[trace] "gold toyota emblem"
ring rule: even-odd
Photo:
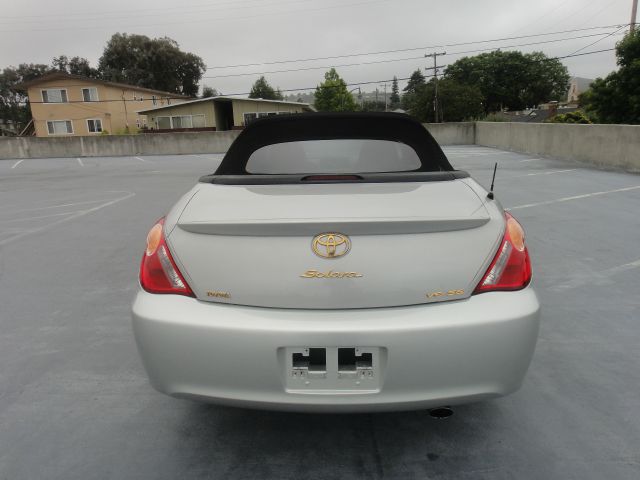
[[[323,258],[337,258],[346,255],[349,251],[351,247],[351,242],[348,236],[337,233],[325,233],[315,236],[312,242],[312,249],[315,254]]]

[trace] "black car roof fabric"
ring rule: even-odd
[[[439,146],[428,131],[417,121],[408,115],[392,113],[304,113],[272,116],[256,120],[244,129],[230,147],[214,175],[250,175],[246,170],[247,161],[253,152],[267,145],[307,140],[350,139],[369,139],[394,141],[403,143],[414,148],[422,164],[415,172],[453,171],[454,170]]]

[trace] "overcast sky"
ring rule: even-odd
[[[313,87],[321,81],[326,67],[334,66],[348,83],[375,82],[361,87],[367,91],[375,90],[379,80],[408,77],[413,70],[431,65],[422,55],[435,51],[446,51],[447,55],[438,58],[440,64],[450,63],[464,55],[455,52],[513,46],[542,41],[550,43],[515,47],[525,52],[540,50],[551,56],[565,56],[585,47],[580,53],[613,48],[626,28],[615,34],[616,29],[610,25],[629,23],[632,0],[453,0],[439,1],[417,0],[209,0],[112,0],[108,2],[29,0],[1,0],[3,14],[0,18],[0,68],[21,63],[50,63],[53,57],[61,54],[85,57],[95,66],[108,39],[115,32],[137,33],[154,37],[167,36],[177,41],[182,49],[200,55],[209,68],[201,82],[227,94],[248,92],[253,82],[263,72],[272,85],[285,89]],[[572,75],[590,78],[605,75],[616,68],[613,51],[563,59]],[[391,53],[265,65],[260,63],[347,55],[405,49]],[[489,40],[603,26],[609,27],[485,43]],[[304,68],[308,70],[273,73],[269,72]],[[215,67],[247,64],[253,65],[230,68]]]

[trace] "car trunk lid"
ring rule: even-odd
[[[386,307],[467,298],[495,252],[504,227],[504,219],[490,213],[483,201],[464,180],[414,183],[271,185],[199,185],[168,236],[169,245],[182,272],[200,300],[266,307],[328,309]]]

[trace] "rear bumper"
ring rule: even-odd
[[[173,396],[194,398],[229,405],[271,409],[309,411],[370,411],[415,409],[464,403],[507,394],[518,389],[529,365],[537,341],[540,305],[534,291],[531,287],[517,292],[496,292],[477,295],[465,300],[407,307],[347,310],[294,310],[245,307],[204,302],[176,295],[154,295],[140,290],[133,305],[133,326],[138,348],[152,385],[158,390]],[[379,347],[384,354],[375,374],[379,376],[379,388],[374,391],[292,391],[288,387],[285,347]]]

